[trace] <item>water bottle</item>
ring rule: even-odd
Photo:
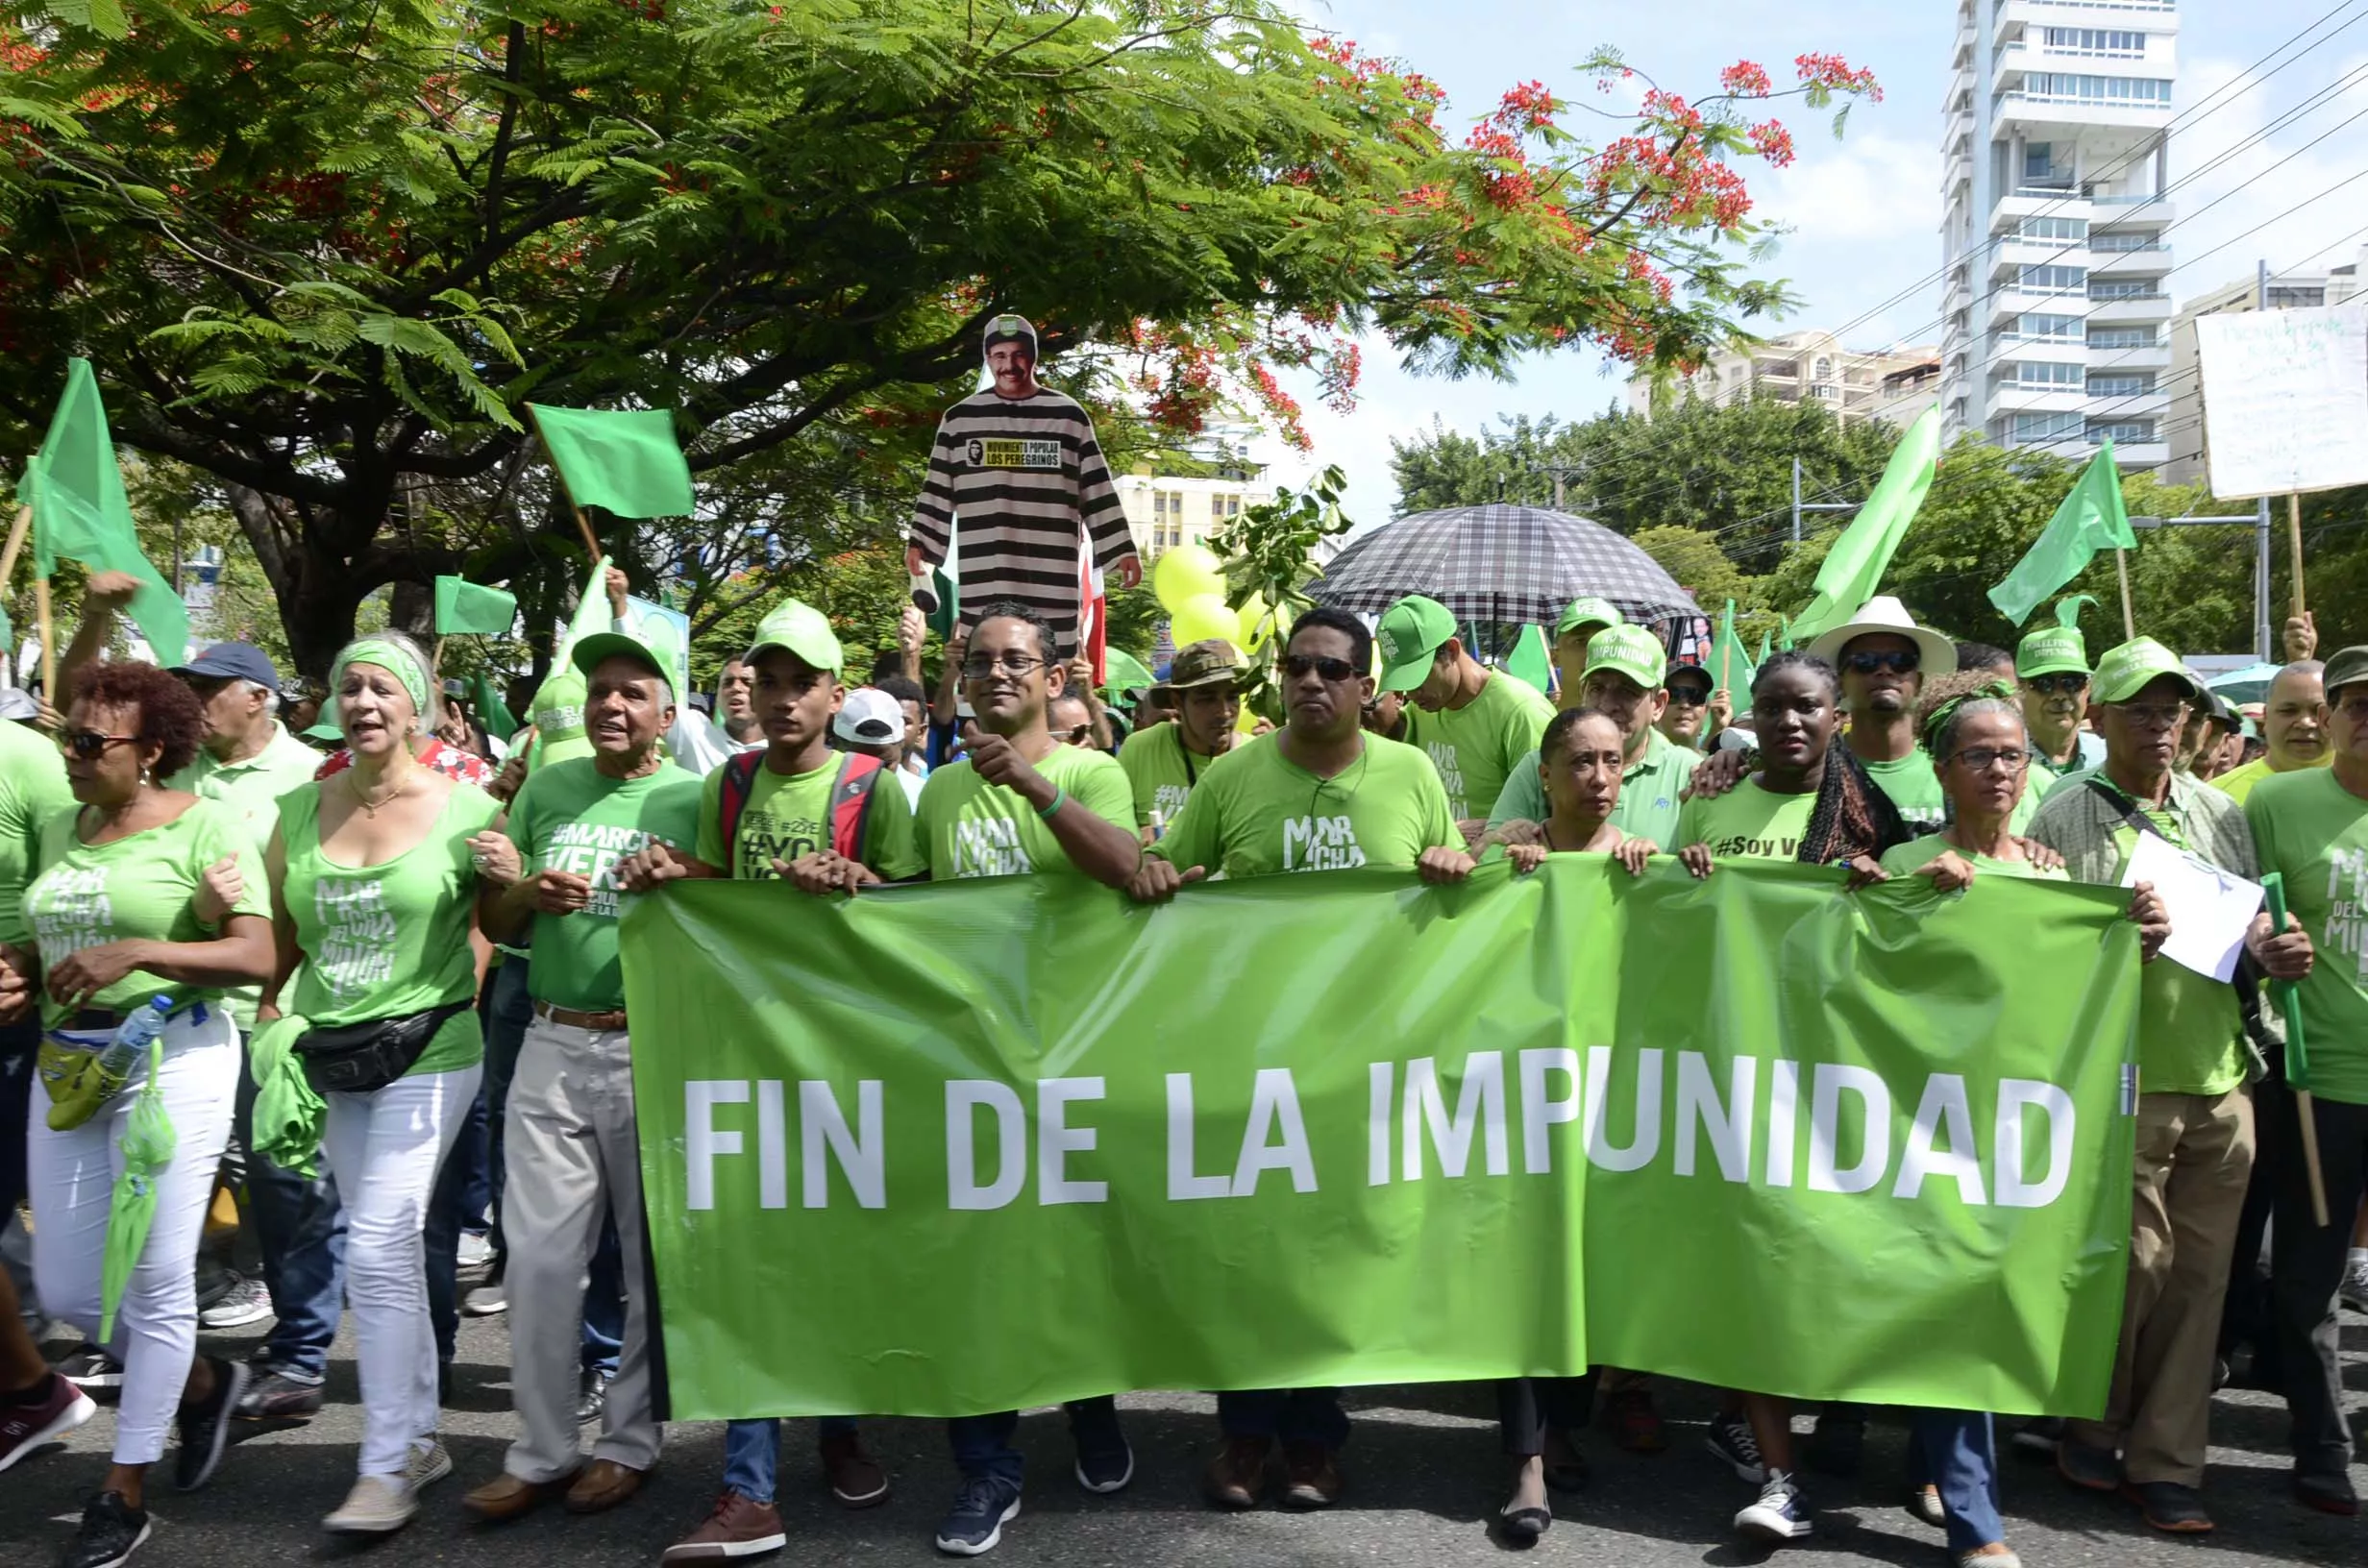
[[[160,994],[127,1015],[111,1041],[100,1055],[99,1067],[105,1082],[117,1085],[127,1081],[135,1064],[145,1055],[149,1046],[163,1031],[173,1006],[171,997]]]

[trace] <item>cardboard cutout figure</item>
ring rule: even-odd
[[[994,384],[949,408],[941,422],[908,539],[907,571],[921,580],[946,560],[958,525],[958,601],[963,625],[974,624],[978,607],[998,599],[1017,600],[1033,607],[1052,625],[1064,657],[1076,650],[1081,597],[1081,537],[1090,545],[1092,563],[1131,587],[1141,579],[1141,565],[1091,419],[1076,401],[1036,383],[1037,332],[1024,318],[1003,313],[987,323],[983,352]]]

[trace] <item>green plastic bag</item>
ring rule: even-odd
[[[178,1133],[166,1112],[160,1084],[162,1047],[161,1040],[150,1042],[149,1074],[131,1115],[120,1146],[125,1167],[112,1188],[104,1254],[102,1284],[102,1315],[98,1337],[102,1344],[111,1339],[116,1311],[145,1244],[157,1206],[156,1181],[172,1160],[177,1147]]]

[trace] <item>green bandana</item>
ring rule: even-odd
[[[333,668],[329,682],[333,695],[341,692],[343,675],[351,664],[367,663],[385,669],[399,680],[414,702],[416,714],[423,728],[432,722],[426,674],[415,656],[397,643],[377,639],[364,639],[348,646]]]

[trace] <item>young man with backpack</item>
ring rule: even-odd
[[[962,692],[977,717],[965,758],[932,771],[905,839],[881,845],[882,859],[873,860],[819,848],[788,869],[792,881],[809,893],[828,893],[884,880],[1082,873],[1112,887],[1126,887],[1140,861],[1132,787],[1124,770],[1108,753],[1058,742],[1047,722],[1049,704],[1067,686],[1068,670],[1056,659],[1053,628],[1025,605],[1005,600],[982,606],[961,662]],[[999,1544],[1001,1526],[1019,1513],[1024,1461],[1012,1444],[1019,1414],[1009,1411],[954,1419],[948,1432],[963,1482],[934,1539],[939,1550],[952,1556],[981,1556]],[[1081,1487],[1098,1494],[1116,1493],[1131,1481],[1134,1459],[1109,1395],[1068,1405],[1075,1451],[1073,1473]]]
[[[752,702],[766,747],[733,756],[705,776],[695,852],[687,856],[659,845],[641,850],[620,870],[625,889],[638,893],[682,877],[779,878],[795,863],[826,851],[851,861],[889,856],[912,839],[905,795],[876,758],[829,748],[830,724],[845,701],[842,647],[822,612],[791,599],[766,614],[744,659],[753,674]],[[724,1487],[708,1517],[664,1554],[666,1562],[720,1560],[779,1548],[786,1538],[775,1499],[780,1422],[768,1418],[728,1423]],[[863,1445],[852,1417],[826,1417],[820,1425],[821,1460],[833,1497],[850,1509],[876,1506],[888,1498],[888,1475]]]

